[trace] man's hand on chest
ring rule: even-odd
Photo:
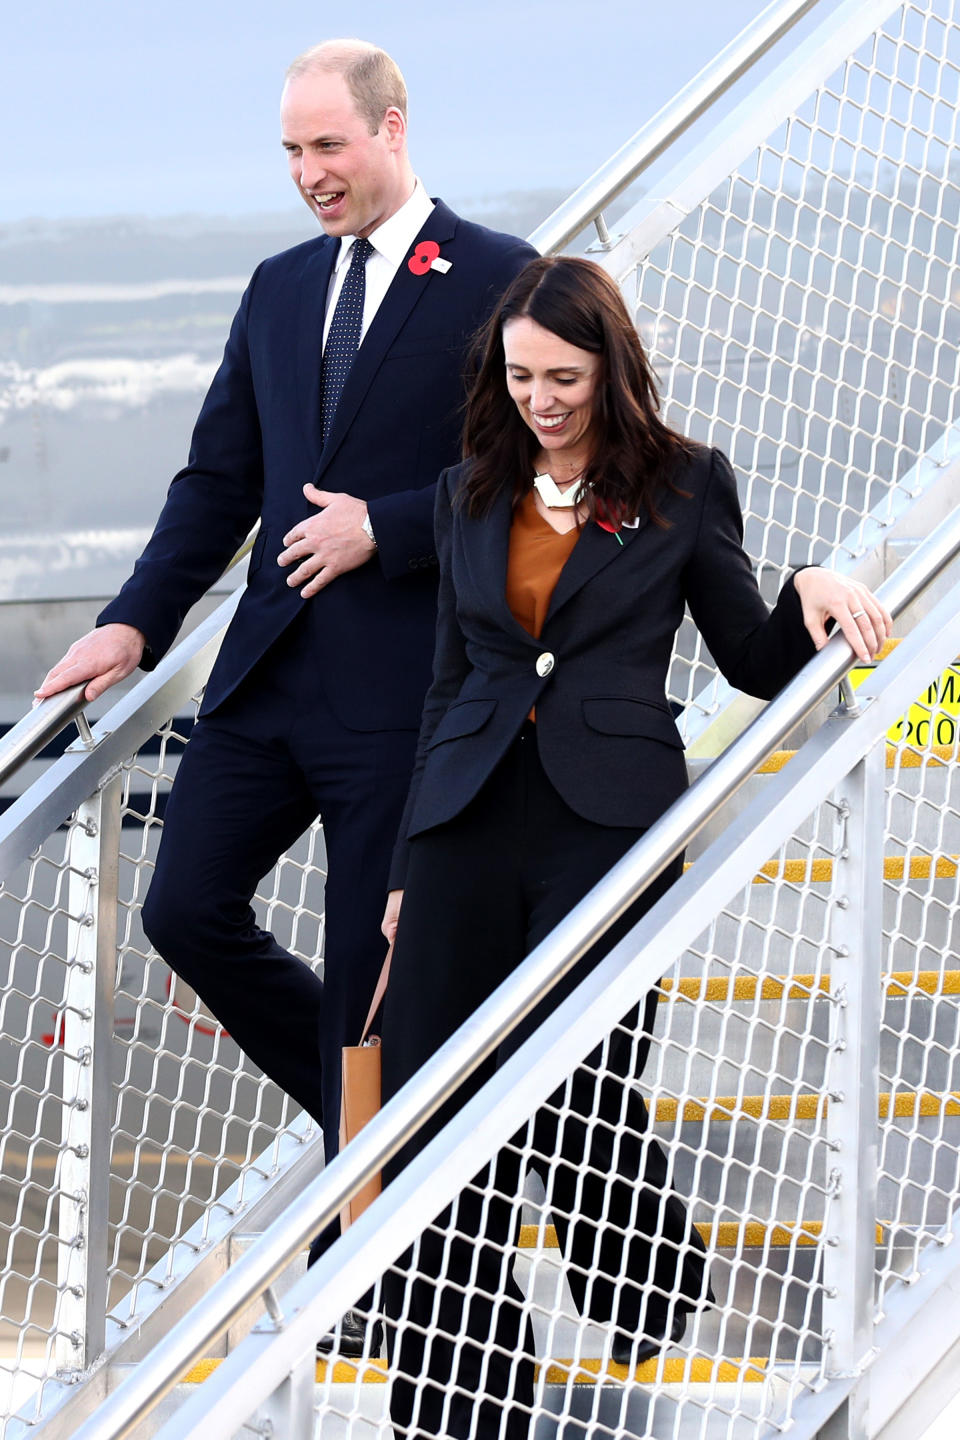
[[[301,587],[302,598],[309,598],[321,590],[339,575],[365,564],[376,552],[376,545],[364,528],[368,509],[364,501],[344,493],[325,492],[308,483],[303,488],[304,497],[319,510],[293,526],[284,537],[285,548],[276,561],[282,567],[296,566],[286,579],[291,588]]]

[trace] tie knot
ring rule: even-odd
[[[350,264],[350,269],[355,269],[364,266],[368,257],[372,251],[373,247],[368,239],[360,237],[354,241]]]

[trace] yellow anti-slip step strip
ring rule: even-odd
[[[658,1123],[730,1122],[739,1119],[786,1121],[815,1120],[822,1118],[829,1108],[829,1100],[822,1091],[795,1094],[736,1096],[721,1096],[681,1102],[673,1097],[658,1097],[653,1108],[653,1118]],[[898,1091],[879,1094],[878,1118],[923,1118],[960,1115],[960,1092]]]
[[[883,879],[889,881],[943,879],[955,879],[960,871],[960,855],[951,854],[913,856],[908,860],[903,856],[888,856],[883,859]],[[792,884],[831,883],[834,875],[834,862],[832,858],[807,859],[795,858],[782,861],[768,861],[753,877],[752,884],[769,884],[776,880],[782,880]],[[694,868],[695,862],[686,861],[684,871]]]
[[[631,1371],[630,1367],[596,1359],[575,1360],[555,1360],[547,1364],[545,1378],[546,1384],[597,1384],[609,1379],[622,1381],[631,1378],[642,1383],[656,1383],[660,1384],[759,1383],[765,1379],[766,1357],[755,1357],[728,1359],[700,1356],[648,1360]],[[538,1377],[543,1367],[537,1366]]]
[[[661,1364],[656,1357],[634,1368],[631,1378],[640,1382],[672,1384],[758,1382],[765,1380],[766,1357],[724,1359],[701,1356],[665,1358]],[[547,1364],[545,1380],[549,1384],[595,1384],[607,1380],[625,1380],[631,1377],[630,1367],[596,1359],[590,1360],[557,1359]],[[321,1360],[316,1361],[316,1380],[318,1384],[384,1384],[387,1379],[387,1361],[381,1357],[365,1361]],[[201,1383],[209,1377],[223,1361],[219,1359],[209,1359],[198,1363],[184,1378],[185,1383]]]
[[[915,746],[887,741],[885,748],[885,765],[887,769],[920,768],[925,765],[939,767],[955,764],[960,756],[960,748],[956,745],[935,745]],[[796,754],[795,750],[786,749],[772,752],[757,768],[754,773],[760,775],[780,772]]]
[[[808,973],[789,977],[744,975],[734,977],[726,976],[665,978],[660,983],[660,1002],[665,1003],[674,990],[684,1000],[712,1002],[795,999],[807,999],[817,994],[830,992],[831,976]],[[918,992],[931,995],[960,995],[960,969],[891,972],[883,978],[888,995],[894,998],[902,998]]]
[[[952,854],[914,856],[908,860],[903,856],[888,856],[883,859],[883,876],[886,881],[917,880],[956,878],[960,869],[960,856]],[[769,883],[778,879],[797,884],[814,883],[831,883],[834,872],[834,862],[830,857],[812,860],[794,859],[767,862],[753,878],[755,884]]]
[[[823,1093],[813,1092],[793,1095],[751,1096],[727,1096],[682,1102],[669,1097],[658,1097],[653,1115],[657,1122],[729,1121],[740,1118],[783,1120],[815,1120],[823,1116],[829,1107],[829,1101]],[[900,1091],[880,1093],[878,1113],[880,1119],[960,1115],[960,1092]]]
[[[764,1248],[767,1244],[776,1248],[786,1248],[792,1245],[811,1247],[818,1244],[823,1232],[823,1222],[798,1222],[770,1225],[760,1222],[721,1222],[717,1224],[697,1223],[696,1228],[705,1244],[719,1249]],[[541,1230],[538,1225],[528,1224],[521,1227],[519,1245],[521,1249],[545,1248],[558,1249],[558,1242],[555,1227],[548,1224]],[[876,1227],[875,1244],[883,1244],[884,1226],[879,1223]]]

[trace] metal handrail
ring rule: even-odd
[[[4,783],[25,764],[34,758],[73,721],[76,721],[81,741],[90,740],[90,730],[83,713],[86,705],[84,694],[87,681],[51,696],[37,704],[10,729],[0,742],[0,784]],[[251,550],[259,527],[259,521],[222,572],[225,577]]]
[[[72,721],[80,719],[86,703],[85,697],[86,681],[38,703],[11,728],[0,743],[0,785],[23,765],[32,759]]]
[[[76,1440],[125,1436],[265,1289],[270,1286],[313,1235],[335,1220],[343,1206],[365,1186],[535,1007],[754,773],[759,765],[830,692],[853,665],[853,651],[839,632],[704,774],[633,847],[421,1070],[295,1200],[290,1208],[218,1282],[200,1304],[183,1317],[141,1365],[101,1404],[96,1417],[78,1430]],[[895,617],[911,604],[960,554],[960,514],[950,514],[884,584],[878,594]]]
[[[545,255],[561,252],[590,222],[601,216],[598,228],[602,242],[606,237],[601,212],[718,101],[792,29],[820,0],[775,0],[635,134],[528,236],[530,243]]]

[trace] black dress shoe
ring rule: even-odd
[[[611,1350],[611,1357],[614,1363],[634,1368],[656,1355],[667,1346],[679,1343],[685,1332],[688,1312],[676,1312],[671,1327],[669,1337],[664,1333],[657,1335],[630,1336],[621,1331],[615,1333]]]
[[[344,1314],[339,1324],[317,1342],[317,1351],[320,1355],[333,1353],[350,1358],[359,1358],[366,1354],[371,1358],[376,1358],[380,1353],[383,1343],[383,1325],[379,1319],[369,1320],[366,1314],[360,1311],[350,1310]]]

